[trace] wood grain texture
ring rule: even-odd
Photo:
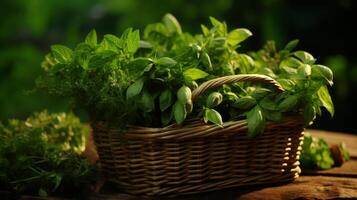
[[[302,199],[306,200],[325,199],[346,199],[357,198],[357,179],[351,178],[325,177],[321,176],[302,176],[293,183],[284,186],[267,188],[256,191],[240,196],[239,199],[244,200],[248,200],[252,199],[259,200],[273,199],[278,200],[291,200]]]

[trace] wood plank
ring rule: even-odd
[[[341,142],[344,142],[346,145],[351,157],[353,157],[357,158],[357,135],[348,134],[344,133],[333,132],[320,130],[308,129],[305,131],[311,133],[311,135],[318,138],[322,138],[330,145],[337,144]]]
[[[240,196],[239,199],[244,200],[254,199],[257,200],[264,200],[268,199],[285,200],[302,199],[306,200],[313,199],[342,199],[357,198],[357,179],[351,178],[338,178],[334,177],[312,176],[303,176],[293,183],[283,186],[267,188],[245,194]]]

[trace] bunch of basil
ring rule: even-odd
[[[278,121],[288,115],[297,114],[303,114],[306,126],[311,124],[317,114],[321,115],[321,107],[325,107],[333,116],[334,110],[327,86],[332,84],[333,73],[329,68],[315,63],[316,59],[310,54],[304,51],[293,51],[297,44],[297,40],[290,42],[281,50],[277,50],[273,42],[268,42],[261,51],[246,53],[236,51],[243,41],[253,34],[248,30],[243,28],[228,30],[226,23],[210,17],[211,27],[201,25],[202,33],[194,34],[183,32],[179,22],[170,14],[166,14],[161,22],[148,25],[140,38],[139,31],[129,28],[119,37],[108,34],[99,42],[95,31],[90,32],[83,43],[78,44],[74,49],[61,45],[53,45],[50,52],[46,57],[42,65],[45,73],[37,80],[37,88],[48,93],[65,97],[71,97],[76,105],[87,110],[93,120],[109,121],[120,127],[124,127],[128,124],[153,127],[162,127],[172,123],[183,124],[187,118],[200,118],[207,122],[211,122],[221,126],[228,120],[247,119],[249,136],[254,136],[264,131],[266,120]],[[257,84],[239,83],[223,86],[204,94],[194,102],[191,101],[191,93],[199,84],[217,77],[236,74],[254,74],[265,74],[278,81],[286,91],[281,93],[271,90],[268,86]]]

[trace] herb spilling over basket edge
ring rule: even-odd
[[[171,14],[166,14],[161,22],[148,25],[142,34],[130,27],[119,37],[107,33],[100,42],[95,31],[91,31],[82,43],[72,49],[62,45],[53,45],[42,65],[44,73],[36,82],[38,90],[59,96],[72,98],[74,105],[86,109],[93,121],[106,121],[118,127],[125,128],[129,125],[149,127],[164,127],[174,123],[182,124],[191,119],[201,119],[206,123],[213,123],[223,127],[225,121],[246,119],[248,126],[248,136],[253,137],[263,132],[267,121],[277,122],[290,115],[302,115],[306,126],[311,125],[317,114],[321,116],[321,107],[325,107],[333,117],[334,107],[327,87],[332,86],[333,72],[327,67],[316,63],[316,59],[310,53],[303,51],[293,51],[297,44],[297,40],[290,41],[281,51],[277,49],[273,41],[269,41],[260,51],[244,53],[239,51],[240,44],[253,34],[248,30],[243,28],[228,30],[226,23],[210,17],[211,26],[201,25],[202,33],[194,34],[183,32],[179,23]],[[275,84],[275,88],[263,83],[237,82],[228,82],[222,86],[203,88],[202,84],[222,77],[239,80],[257,77]]]

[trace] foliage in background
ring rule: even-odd
[[[0,185],[10,190],[21,193],[30,193],[35,191],[41,196],[56,192],[59,194],[66,192],[72,192],[76,190],[77,195],[82,190],[86,189],[95,177],[95,167],[87,163],[80,155],[84,151],[86,139],[89,133],[89,127],[80,123],[80,120],[71,113],[64,113],[50,114],[45,111],[40,113],[35,113],[24,121],[15,119],[10,120],[6,123],[0,123]]]
[[[101,34],[108,33],[118,33],[130,26],[142,28],[147,24],[158,20],[167,12],[173,12],[182,23],[183,27],[187,30],[195,32],[199,31],[199,24],[207,21],[207,16],[215,16],[220,19],[224,19],[233,27],[239,26],[246,27],[255,33],[254,40],[247,41],[244,49],[257,49],[264,41],[272,39],[276,41],[278,48],[291,39],[299,38],[303,41],[299,46],[303,49],[308,49],[335,72],[335,86],[332,90],[332,95],[336,104],[336,114],[333,120],[324,116],[317,120],[319,128],[351,132],[356,132],[353,119],[357,104],[351,103],[357,101],[355,96],[357,75],[357,63],[354,55],[355,43],[354,32],[351,25],[356,17],[356,2],[349,0],[324,1],[319,0],[312,3],[306,0],[301,1],[265,0],[252,1],[212,0],[199,1],[179,0],[170,1],[158,0],[151,1],[149,5],[145,0],[102,0],[98,1],[90,0],[81,0],[75,1],[65,0],[59,1],[37,0],[33,1],[14,0],[2,2],[0,28],[0,119],[4,120],[11,117],[24,118],[34,111],[47,108],[51,111],[69,110],[63,100],[34,93],[26,96],[24,91],[33,89],[33,80],[40,72],[38,66],[51,43],[62,43],[73,47],[84,35],[94,28]]]
[[[338,147],[342,155],[342,158],[335,158],[332,156],[330,148],[326,141],[322,139],[313,137],[308,133],[305,132],[304,141],[303,141],[301,158],[300,156],[301,167],[305,169],[329,169],[334,165],[336,161],[333,159],[342,159],[342,161],[346,161],[350,159],[349,154],[344,143],[339,144]]]
[[[254,136],[264,131],[265,121],[281,121],[283,115],[298,114],[302,109],[306,126],[310,125],[317,114],[321,115],[321,107],[325,107],[333,116],[334,108],[326,85],[332,85],[333,73],[328,67],[315,63],[316,59],[306,51],[292,51],[299,41],[289,42],[283,50],[278,51],[273,42],[269,42],[263,49],[250,55],[235,51],[243,41],[253,34],[243,27],[228,31],[227,24],[211,17],[211,27],[201,25],[202,33],[194,35],[188,32],[184,32],[178,22],[171,14],[166,14],[161,23],[149,24],[145,29],[141,39],[138,31],[128,28],[119,38],[113,35],[105,35],[103,40],[99,42],[95,31],[90,32],[84,41],[76,46],[74,50],[62,45],[53,45],[42,66],[45,71],[45,75],[40,77],[37,82],[38,89],[54,95],[73,98],[76,106],[82,106],[89,112],[92,119],[110,121],[123,127],[129,124],[133,125],[161,127],[169,124],[174,121],[179,124],[183,123],[186,118],[203,118],[205,122],[209,121],[218,125],[223,125],[223,121],[241,118],[247,118],[249,135]],[[278,81],[286,91],[280,93],[256,84],[239,83],[230,85],[226,85],[199,97],[197,101],[191,102],[191,92],[200,84],[210,79],[235,74],[260,74],[268,76]]]

